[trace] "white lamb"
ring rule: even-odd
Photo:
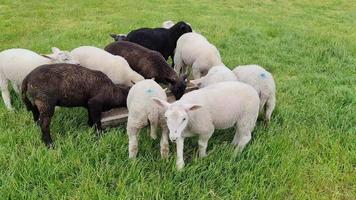
[[[133,84],[145,79],[141,75],[131,69],[127,61],[123,57],[110,54],[104,50],[96,47],[88,46],[81,46],[71,51],[71,53],[75,59],[79,61],[80,65],[87,68],[100,71],[107,75],[115,84],[123,84],[128,86],[132,86]]]
[[[206,152],[208,141],[216,129],[226,129],[236,125],[236,132],[232,142],[236,146],[236,152],[242,151],[245,146],[251,139],[251,132],[255,125],[258,116],[259,104],[259,98],[255,89],[249,85],[236,81],[224,82],[211,85],[207,87],[187,93],[179,100],[171,104],[163,100],[153,98],[154,101],[165,109],[165,115],[169,131],[169,137],[171,141],[176,141],[177,149],[177,168],[180,169],[184,166],[183,154],[184,138],[197,135],[199,138],[198,142],[199,146],[199,153],[200,157],[206,156]]]
[[[222,65],[220,66],[215,66],[210,69],[207,74],[207,75],[202,77],[198,79],[193,80],[189,81],[195,85],[196,85],[200,88],[206,87],[206,86],[220,82],[229,81],[237,81],[237,79],[234,73],[227,67]]]
[[[205,37],[200,34],[192,32],[193,33],[188,33],[184,34],[178,39],[174,57],[174,62],[175,64],[174,69],[179,75],[182,69],[184,74],[186,72],[186,66],[191,66],[194,79],[197,79],[206,74],[211,67],[219,65],[224,65],[221,60],[220,54],[216,47],[210,43]]]
[[[270,121],[271,115],[275,107],[276,101],[276,88],[274,80],[272,75],[262,67],[258,65],[244,65],[242,66],[237,66],[233,71],[239,81],[246,83],[254,87],[258,93],[260,98],[260,114],[265,109],[265,116],[264,120],[266,127]]]
[[[46,64],[57,63],[64,63],[79,64],[71,56],[69,52],[59,50],[58,48],[52,47],[52,54],[44,56],[36,53],[32,51],[25,49],[20,49],[18,48],[5,50],[0,53],[0,84],[2,95],[5,105],[8,110],[12,110],[10,95],[8,87],[9,81],[11,82],[14,89],[16,93],[19,93],[23,79],[34,69],[39,66]]]
[[[164,110],[159,106],[155,104],[151,98],[155,97],[165,101],[168,99],[165,92],[161,87],[161,86],[154,81],[150,79],[148,80],[144,80],[137,83],[131,88],[128,94],[127,101],[127,107],[129,112],[127,126],[127,133],[129,137],[129,158],[135,158],[138,151],[138,147],[137,136],[141,128],[142,128],[150,124],[150,135],[153,139],[157,139],[156,130],[159,124],[162,131],[161,142],[160,141],[161,151],[161,155],[163,158],[167,158],[169,153],[168,130],[164,117]]]

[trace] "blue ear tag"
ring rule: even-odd
[[[146,93],[150,95],[152,95],[156,92],[154,90],[150,88],[151,89],[146,90]]]
[[[261,72],[260,77],[265,78],[266,78],[266,74],[264,73],[262,73]]]

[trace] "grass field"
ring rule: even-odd
[[[200,1],[138,1],[134,0],[120,1],[54,1],[48,0],[36,1],[0,0],[0,50],[16,47],[28,48],[41,53],[48,53],[52,46],[70,50],[81,45],[91,45],[103,47],[111,41],[108,33],[124,33],[140,27],[157,27],[167,19],[189,21],[195,30],[203,34],[220,50],[224,63],[232,68],[237,65],[256,63],[266,67],[274,75],[277,86],[277,107],[267,130],[259,120],[253,134],[253,139],[241,155],[234,159],[232,146],[233,130],[217,131],[209,142],[207,158],[197,159],[197,139],[186,139],[185,154],[186,166],[183,171],[175,171],[175,146],[171,144],[171,155],[168,161],[161,160],[159,152],[159,141],[151,140],[143,130],[139,142],[139,155],[135,161],[128,160],[128,141],[125,131],[125,125],[110,130],[100,139],[95,138],[94,130],[86,126],[87,114],[84,109],[57,109],[51,127],[56,149],[48,150],[40,140],[39,128],[33,123],[31,114],[27,112],[19,97],[12,92],[16,112],[8,112],[1,99],[0,108],[0,199],[356,199],[356,3],[350,0],[306,0],[292,1],[272,0],[260,1],[250,0]]]

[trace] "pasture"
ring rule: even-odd
[[[159,27],[163,21],[170,19],[176,22],[182,20],[189,22],[196,31],[201,33],[219,49],[224,63],[231,68],[237,65],[254,63],[263,66],[273,74],[277,88],[277,105],[269,127],[264,129],[262,121],[258,121],[251,142],[240,155],[234,157],[232,144],[233,130],[217,131],[209,141],[208,156],[202,159],[197,158],[197,138],[187,139],[184,151],[186,166],[182,171],[175,170],[175,144],[170,144],[170,158],[162,161],[159,151],[159,140],[151,140],[145,130],[141,132],[139,140],[139,154],[135,161],[128,160],[128,141],[125,124],[109,130],[100,138],[95,137],[94,129],[87,127],[87,112],[82,108],[71,109],[63,108],[57,109],[53,118],[51,129],[56,148],[48,150],[41,140],[39,127],[33,122],[31,113],[27,112],[19,97],[14,98],[15,112],[7,112],[2,99],[0,103],[0,199],[355,199],[356,195],[356,3],[349,0],[330,0],[266,1],[244,0],[208,1],[204,0],[188,1],[100,1],[96,0],[80,1],[34,1],[0,0],[0,50],[17,47],[26,48],[41,53],[49,53],[52,46],[67,50],[83,45],[92,45],[102,48],[112,41],[109,33],[125,33],[141,27]]]

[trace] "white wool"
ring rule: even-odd
[[[14,89],[18,94],[23,80],[32,70],[33,70],[37,67],[45,64],[58,63],[62,62],[65,63],[77,64],[77,62],[70,56],[69,52],[59,50],[58,48],[53,47],[52,49],[53,53],[45,57],[34,52],[26,49],[10,49],[0,52],[0,85],[2,93],[2,96],[6,106],[10,110],[12,110],[11,102],[8,87],[9,81],[11,82]]]
[[[150,134],[153,139],[157,139],[156,131],[158,126],[162,129],[161,144],[161,154],[164,158],[168,157],[169,150],[168,137],[168,129],[163,115],[164,111],[163,108],[154,103],[152,99],[154,97],[166,101],[167,99],[166,93],[162,87],[154,81],[149,79],[138,82],[134,85],[130,90],[128,94],[127,101],[127,107],[129,112],[127,126],[127,133],[129,137],[129,157],[132,158],[136,157],[138,147],[137,140],[137,135],[142,128],[150,124],[151,131]]]
[[[81,46],[71,51],[71,53],[75,59],[79,61],[80,65],[87,68],[100,71],[107,75],[115,84],[123,84],[128,86],[132,86],[133,84],[132,82],[136,83],[145,79],[139,74],[131,69],[127,61],[123,57],[110,54],[104,50],[96,47],[90,46]]]
[[[172,27],[172,25],[173,27],[175,23],[173,21],[169,20],[167,21],[166,21],[162,23],[162,27],[168,29]]]
[[[176,141],[177,145],[177,166],[180,170],[184,165],[183,155],[184,137],[199,136],[199,153],[201,157],[205,156],[208,141],[216,129],[225,129],[236,126],[236,132],[232,143],[237,146],[236,151],[242,151],[245,146],[251,139],[251,133],[254,128],[258,116],[259,102],[259,98],[255,89],[249,85],[236,81],[228,81],[214,84],[198,90],[187,93],[179,100],[171,104],[163,101],[155,100],[156,103],[166,109],[165,115],[167,118],[167,125],[169,129],[169,136],[172,141]]]
[[[259,65],[244,65],[238,66],[233,70],[239,82],[240,81],[246,83],[250,85],[255,88],[260,97],[260,112],[262,112],[264,107],[266,108],[265,115],[265,121],[266,125],[269,123],[271,115],[275,107],[276,99],[276,88],[274,80],[272,74],[271,74]]]
[[[188,66],[192,66],[192,70],[194,79],[197,79],[206,74],[211,67],[219,65],[224,65],[221,60],[220,54],[216,47],[210,43],[205,37],[200,34],[193,32],[184,34],[178,39],[174,57],[174,61],[175,65],[174,68],[177,73],[180,74],[182,69]],[[183,69],[184,72],[188,70]]]
[[[228,67],[222,65],[220,66],[215,66],[213,67],[209,70],[207,75],[202,77],[198,79],[193,80],[189,81],[196,85],[200,88],[206,87],[206,86],[221,82],[228,81],[237,81],[237,79],[235,75]]]

